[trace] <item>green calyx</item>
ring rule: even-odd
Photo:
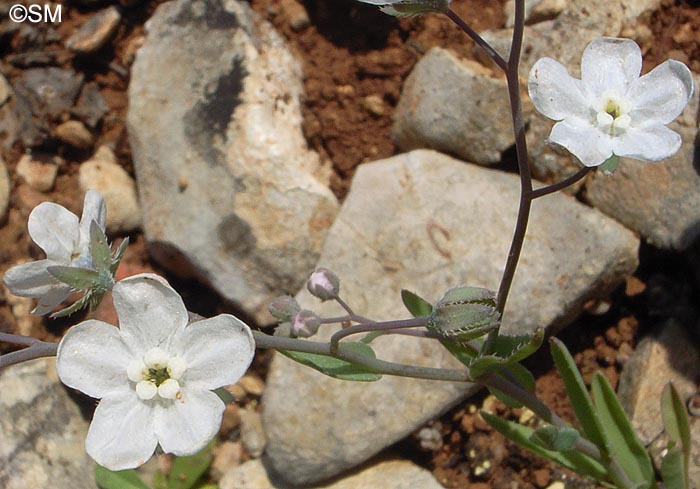
[[[483,288],[463,286],[450,289],[435,305],[427,323],[428,329],[446,338],[459,342],[463,342],[480,337],[499,327],[500,323],[500,315],[496,306],[495,293]]]

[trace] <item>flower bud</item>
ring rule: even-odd
[[[268,309],[271,315],[281,321],[289,321],[302,309],[294,298],[290,296],[280,296],[276,298],[269,304]]]
[[[291,336],[294,337],[305,337],[304,338],[312,336],[317,332],[321,324],[321,321],[318,315],[311,311],[307,310],[301,310],[294,318],[291,324]]]
[[[324,301],[336,298],[339,292],[339,279],[333,272],[325,268],[318,268],[309,278],[307,281],[307,288],[310,293],[316,297]]]
[[[467,341],[484,335],[500,325],[500,315],[496,306],[495,293],[484,288],[460,286],[450,289],[435,305],[427,323],[428,329],[450,339],[461,342]]]

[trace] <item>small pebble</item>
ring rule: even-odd
[[[93,136],[87,128],[81,121],[70,120],[61,124],[55,128],[54,133],[55,137],[61,141],[79,149],[87,149],[91,147],[93,143]]]
[[[378,95],[370,95],[363,98],[361,103],[365,109],[373,115],[378,116],[384,115],[385,111],[385,107],[384,100]]]
[[[252,458],[259,458],[262,454],[266,444],[266,440],[262,424],[261,416],[255,409],[249,405],[239,411],[241,422],[241,440],[245,448]]]
[[[59,166],[62,162],[60,158],[49,155],[33,155],[25,154],[20,159],[17,165],[16,170],[17,175],[23,179],[32,188],[41,192],[47,192],[53,189],[57,175]]]
[[[69,37],[66,43],[66,47],[75,52],[81,54],[85,54],[92,53],[100,49],[114,34],[121,20],[121,15],[119,11],[114,5],[97,13],[89,20],[79,27],[77,31]]]
[[[289,22],[290,27],[296,32],[300,32],[310,26],[311,22],[307,10],[301,2],[291,1],[287,0],[282,3],[283,9]]]
[[[253,374],[245,374],[237,383],[249,394],[256,396],[261,396],[263,392],[265,385],[263,381],[257,376]]]

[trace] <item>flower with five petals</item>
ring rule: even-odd
[[[114,304],[119,319],[120,329],[98,320],[88,320],[70,328],[59,344],[57,355],[57,373],[63,383],[101,401],[95,411],[85,443],[87,453],[97,462],[111,470],[122,470],[136,467],[146,462],[159,444],[164,452],[181,456],[193,454],[202,449],[218,432],[225,406],[212,389],[235,383],[247,370],[254,355],[255,345],[250,328],[233,316],[224,314],[188,324],[188,313],[179,295],[161,278],[152,274],[141,274],[117,282],[112,291]]]
[[[577,157],[585,166],[594,167],[621,157],[627,157],[645,161],[659,161],[674,155],[682,145],[680,135],[665,126],[682,113],[693,93],[692,75],[684,64],[673,60],[668,60],[640,78],[642,59],[640,48],[632,39],[600,38],[591,42],[585,49],[581,64],[581,80],[571,77],[564,66],[551,58],[543,58],[537,61],[530,72],[528,90],[536,109],[547,117],[556,121],[548,140],[565,148]]]

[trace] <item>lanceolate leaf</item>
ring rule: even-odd
[[[595,407],[604,430],[603,431],[610,448],[610,456],[616,459],[631,481],[643,485],[640,487],[655,487],[655,476],[651,461],[644,447],[639,440],[606,377],[599,372],[594,375],[591,387],[595,403]]]
[[[99,465],[95,465],[95,480],[98,486],[102,489],[149,489],[147,485],[141,480],[135,470],[129,470],[114,472],[107,469]]]
[[[431,304],[413,292],[403,289],[401,292],[401,297],[404,304],[408,311],[415,317],[427,316],[431,314],[433,308]]]
[[[551,337],[550,342],[551,352],[556,368],[562,379],[578,420],[586,437],[597,446],[604,456],[608,453],[607,442],[603,434],[603,427],[578,369],[566,346],[559,340]]]
[[[485,421],[504,436],[526,449],[547,459],[562,465],[578,473],[592,478],[600,482],[608,482],[607,471],[600,463],[574,450],[563,452],[559,452],[548,450],[535,442],[531,441],[531,437],[534,431],[533,429],[501,418],[482,411],[481,414]]]
[[[286,350],[278,350],[283,354],[291,359],[327,375],[341,380],[360,381],[368,382],[379,380],[382,376],[368,370],[361,366],[330,356],[308,353]],[[340,348],[347,348],[358,354],[375,357],[374,351],[367,345],[363,343],[347,342],[342,342]]]
[[[51,266],[46,269],[52,276],[76,290],[87,290],[93,288],[99,281],[99,273],[96,271],[91,269],[65,266]]]
[[[688,417],[685,406],[678,393],[672,383],[667,383],[662,393],[661,408],[664,423],[665,431],[670,441],[676,445],[682,453],[684,463],[686,468],[688,467],[691,447],[690,429]]]
[[[661,467],[661,474],[665,489],[689,489],[687,474],[687,465],[683,462],[684,455],[679,446],[674,446],[669,448],[667,453],[662,460]]]
[[[111,253],[106,235],[96,222],[92,221],[90,228],[90,250],[92,257],[92,261],[95,269],[99,271],[106,271],[110,269],[112,262]]]
[[[572,450],[580,437],[579,433],[576,429],[569,427],[561,427],[550,425],[535,430],[531,436],[530,440],[549,450],[560,452],[565,451]]]

